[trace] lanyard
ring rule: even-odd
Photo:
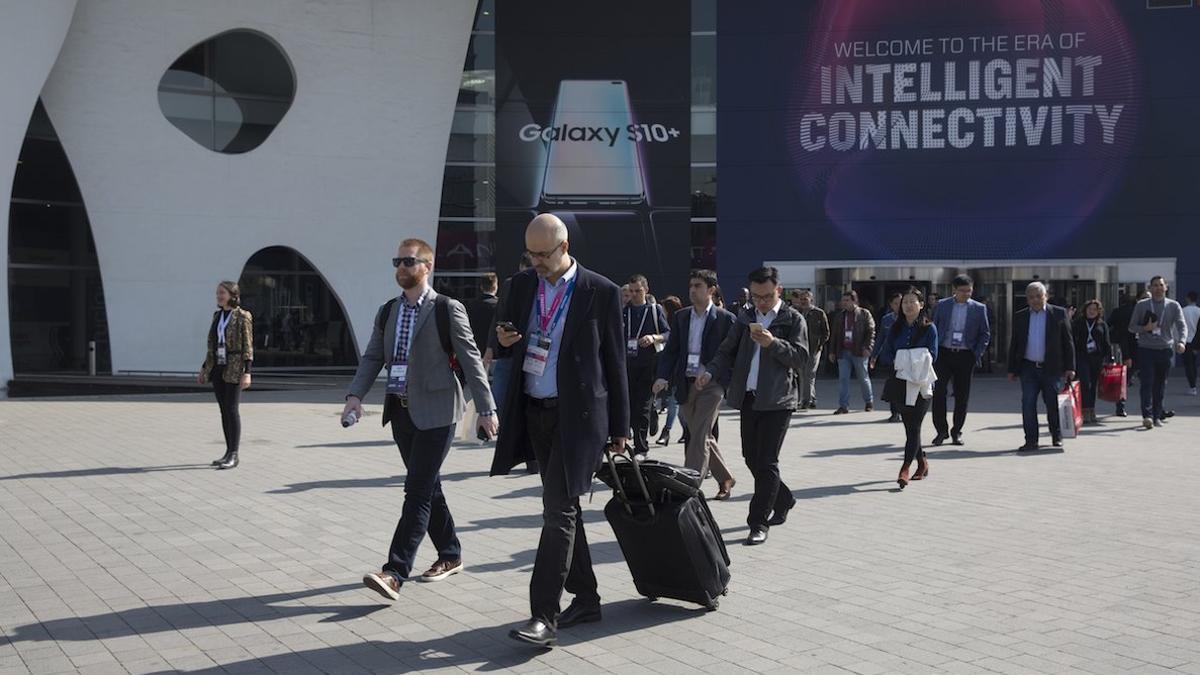
[[[232,309],[228,312],[223,314],[219,320],[217,326],[217,336],[219,344],[223,346],[226,342],[225,333],[226,328],[232,316]]]
[[[1093,332],[1098,322],[1088,322],[1088,338],[1090,342],[1093,338]]]
[[[641,332],[644,327],[645,322],[648,315],[651,310],[651,305],[648,303],[644,305],[645,309],[642,315],[641,321],[637,330],[636,334],[632,333],[632,317],[633,307],[626,308],[629,317],[626,322],[627,332],[627,338],[630,339],[641,336]],[[657,318],[656,320],[656,328],[657,326]]]
[[[546,283],[545,279],[539,279],[539,290],[537,306],[538,322],[541,335],[549,336],[558,324],[566,310],[567,302],[572,295],[577,277],[571,279],[565,290],[558,293],[547,311],[545,302],[546,290]]]

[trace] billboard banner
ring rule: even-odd
[[[821,260],[921,260],[1169,257],[1178,254],[1180,273],[1199,273],[1197,218],[1200,213],[1200,137],[1191,128],[1200,112],[1200,10],[1150,10],[1142,0],[914,0],[910,2],[824,0],[817,2],[769,2],[750,13],[719,5],[718,174],[720,178],[718,257],[722,271],[739,270],[764,259]],[[1186,253],[1170,242],[1187,241]]]
[[[633,273],[645,274],[660,295],[685,289],[690,256],[689,179],[690,100],[690,1],[678,0],[649,3],[631,1],[568,3],[545,0],[504,2],[497,15],[496,204],[496,260],[501,274],[512,273],[524,248],[524,228],[535,214],[548,211],[559,215],[571,230],[571,251],[584,265],[622,284]]]

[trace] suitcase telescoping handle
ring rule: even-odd
[[[633,514],[631,502],[618,475],[614,454],[608,446],[605,447],[605,455],[611,471],[619,498],[628,513]],[[643,477],[639,461],[633,455],[626,455],[627,460],[633,464],[633,472],[641,489],[651,516],[655,516],[655,509],[652,503],[648,487]]]

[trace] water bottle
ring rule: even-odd
[[[359,419],[359,415],[357,411],[351,408],[342,418],[341,423],[344,429],[356,424]]]

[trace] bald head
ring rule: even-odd
[[[568,253],[569,247],[567,227],[559,217],[549,213],[544,213],[536,216],[528,225],[525,236],[526,248],[535,269],[539,276],[555,281],[570,268],[571,261]]]

